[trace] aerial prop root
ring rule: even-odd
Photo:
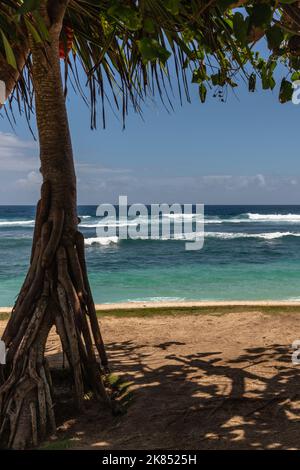
[[[51,208],[51,197],[50,184],[46,182],[42,187],[42,194],[37,211],[30,268],[14,307],[3,336],[8,351],[6,365],[2,368],[0,376],[0,441],[10,448],[24,448],[31,445],[35,445],[49,433],[55,432],[56,426],[51,375],[45,353],[46,342],[51,329],[55,324],[73,379],[73,390],[74,402],[78,409],[82,410],[86,393],[91,391],[95,397],[114,409],[116,408],[105,385],[105,376],[109,371],[107,358],[88,279],[85,261],[83,236],[75,229],[73,234],[64,233],[65,211],[61,208]],[[94,348],[95,343],[100,359],[99,364]]]

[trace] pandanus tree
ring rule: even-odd
[[[105,102],[119,109],[124,120],[130,106],[139,113],[147,96],[158,95],[166,107],[172,106],[171,98],[176,85],[181,99],[184,94],[189,100],[189,79],[198,86],[201,103],[205,101],[207,90],[214,89],[214,94],[224,100],[227,90],[247,80],[250,92],[255,90],[257,78],[261,80],[264,89],[273,89],[275,85],[274,70],[280,59],[286,66],[279,93],[280,101],[285,102],[292,97],[292,81],[298,79],[299,59],[300,9],[297,1],[265,1],[137,0],[2,0],[0,6],[0,78],[5,84],[7,102],[2,112],[12,119],[18,109],[29,120],[32,111],[36,114],[42,178],[41,197],[38,203],[29,269],[2,338],[7,348],[6,365],[0,369],[0,446],[19,448],[35,445],[56,428],[52,389],[51,371],[45,356],[45,346],[50,329],[55,326],[71,371],[74,402],[79,409],[83,408],[85,393],[90,392],[106,406],[115,407],[105,379],[109,366],[97,319],[85,262],[84,239],[78,228],[75,171],[65,98],[69,81],[91,108],[91,127],[96,127],[97,101],[105,124]],[[269,53],[263,58],[255,51],[254,43],[265,36]]]

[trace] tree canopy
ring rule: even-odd
[[[249,92],[253,92],[260,80],[263,89],[272,89],[276,86],[275,69],[281,61],[285,67],[280,78],[279,99],[282,104],[289,101],[292,95],[292,82],[300,78],[300,2],[291,0],[274,1],[262,0],[251,1],[209,0],[63,0],[2,0],[0,8],[0,78],[6,82],[10,96],[9,105],[15,100],[28,117],[32,109],[33,88],[31,77],[31,61],[30,46],[33,42],[41,44],[49,40],[49,29],[54,25],[46,24],[40,12],[41,6],[47,8],[50,20],[55,17],[55,10],[59,4],[67,5],[61,33],[61,46],[65,51],[65,83],[71,83],[91,107],[91,127],[96,125],[96,105],[98,98],[102,104],[102,116],[105,123],[105,102],[121,110],[124,120],[130,104],[139,112],[146,96],[158,95],[167,104],[172,105],[172,75],[175,69],[176,83],[181,99],[184,95],[189,100],[189,82],[198,85],[200,102],[205,102],[208,89],[212,89],[222,100],[227,88],[237,87],[241,78],[248,83]],[[262,37],[266,39],[267,53],[262,56],[254,46]],[[77,72],[82,67],[86,80],[82,84],[82,74]]]

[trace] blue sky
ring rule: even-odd
[[[280,105],[277,98],[278,91],[248,93],[245,84],[236,89],[236,97],[231,91],[225,104],[208,94],[206,104],[200,104],[196,85],[191,85],[192,105],[185,102],[181,108],[177,95],[174,99],[175,111],[168,115],[159,102],[148,102],[144,108],[143,119],[132,112],[127,119],[126,129],[122,131],[122,124],[109,112],[107,130],[102,130],[100,122],[97,130],[91,131],[89,127],[89,112],[80,99],[71,93],[68,99],[68,106],[78,178],[78,197],[81,204],[97,204],[103,202],[117,202],[119,195],[128,195],[129,202],[169,202],[217,204],[300,204],[300,162],[298,144],[300,107],[292,104]],[[40,181],[37,144],[33,140],[23,120],[19,118],[14,131],[4,117],[0,122],[0,204],[34,204],[38,197]]]

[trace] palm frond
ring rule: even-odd
[[[102,121],[106,122],[105,109],[108,105],[120,111],[124,123],[130,105],[137,112],[142,113],[143,104],[148,97],[153,98],[157,95],[168,109],[172,108],[173,96],[176,88],[181,101],[185,98],[190,101],[190,81],[198,86],[201,101],[205,100],[207,89],[216,88],[224,94],[226,89],[237,86],[240,76],[245,81],[253,80],[253,73],[262,80],[263,88],[274,88],[273,62],[285,61],[288,73],[295,78],[300,66],[299,53],[295,49],[296,39],[300,33],[300,10],[298,3],[249,1],[243,2],[244,10],[229,7],[234,3],[227,0],[212,1],[192,0],[70,0],[66,13],[61,34],[61,41],[66,51],[65,66],[65,88],[69,81],[91,108],[91,127],[96,127],[97,104],[100,100]],[[41,43],[49,40],[46,24],[39,12],[39,2],[31,0],[3,0],[0,7],[0,64],[5,62],[12,75],[18,67],[18,50],[30,40]],[[31,61],[29,48],[24,68],[18,70],[19,74],[14,91],[9,100],[9,110],[15,101],[28,118],[32,110],[33,87],[31,77]],[[262,59],[252,46],[263,35],[268,39],[269,57]],[[67,33],[72,30],[72,51],[68,55],[67,44]],[[291,37],[294,45],[291,49]]]

